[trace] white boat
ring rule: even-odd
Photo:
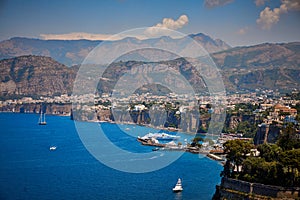
[[[38,124],[41,125],[46,125],[47,124],[46,121],[45,117],[45,113],[43,113],[42,109],[40,115],[40,116]]]
[[[153,138],[159,140],[176,140],[180,138],[180,136],[172,135],[165,133],[149,133],[147,134],[141,138],[144,139],[149,139]]]
[[[179,177],[178,180],[174,188],[173,187],[173,192],[179,192],[183,191],[182,184],[181,185],[181,180]]]
[[[57,147],[56,146],[52,146],[48,149],[51,151],[57,150],[56,149]]]

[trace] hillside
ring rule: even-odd
[[[289,90],[300,87],[300,42],[293,42],[295,43],[273,44],[262,44],[246,47],[237,47],[225,51],[212,54],[212,57],[219,68],[221,69],[227,89],[230,91],[253,90],[258,89]]]
[[[50,96],[69,93],[71,92],[76,73],[73,69],[59,63],[51,58],[47,57],[35,56],[22,56],[14,58],[10,59],[5,59],[0,61],[0,97],[4,97],[9,96],[9,97],[20,96]]]
[[[212,55],[215,62],[219,68],[224,69],[261,69],[267,67],[278,67],[289,66],[294,67],[299,66],[300,62],[300,42],[293,42],[295,43],[272,44],[268,43],[251,46],[241,47],[237,47],[227,50],[221,52],[213,53]]]

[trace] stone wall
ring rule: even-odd
[[[298,199],[300,200],[300,188],[296,187],[290,188],[277,186],[267,185],[256,183],[252,183],[244,181],[228,178],[224,178],[223,176],[222,181],[220,187],[217,187],[218,198],[214,198],[217,199],[233,199],[231,198],[238,199],[272,199],[276,200],[283,199]]]
[[[221,184],[222,187],[233,190],[237,190],[237,187],[240,192],[249,193],[251,192],[251,183],[247,182],[234,179],[224,178],[223,177]]]

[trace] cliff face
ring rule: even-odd
[[[276,142],[278,138],[280,133],[280,129],[279,125],[275,125],[271,124],[272,125],[266,124],[260,124],[258,128],[257,132],[254,138],[254,144],[257,145],[262,144],[267,142],[268,143],[274,143]]]
[[[185,132],[196,133],[199,128],[199,120],[200,124],[205,123],[209,123],[207,120],[199,119],[199,115],[193,114],[186,116],[184,114],[180,115],[176,115],[173,111],[160,112],[157,114],[152,113],[150,114],[148,110],[138,111],[129,111],[120,109],[106,110],[89,111],[85,111],[79,108],[80,109],[74,109],[72,116],[74,120],[83,121],[97,121],[95,120],[104,121],[112,121],[120,123],[133,123],[141,125],[150,125],[154,127],[165,128],[174,128],[174,130],[179,129]]]
[[[0,96],[18,96],[16,95],[25,96],[50,96],[64,94],[70,94],[72,89],[74,79],[76,74],[73,69],[67,67],[57,62],[51,58],[47,57],[35,56],[23,56],[15,58],[9,59],[5,59],[0,61]]]
[[[53,103],[53,104],[48,103],[40,104],[30,103],[26,103],[28,104],[11,104],[3,106],[0,107],[0,112],[7,112],[26,113],[40,113],[41,109],[43,112],[43,113],[57,115],[70,115],[71,113],[71,104],[67,104],[61,105],[63,104],[57,104]]]

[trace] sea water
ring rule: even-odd
[[[215,187],[220,181],[220,173],[223,167],[217,162],[195,154],[185,153],[169,165],[161,169],[146,173],[130,173],[117,170],[103,164],[90,154],[81,141],[74,124],[69,117],[55,116],[46,116],[47,125],[43,126],[37,124],[39,115],[33,114],[0,113],[0,199],[82,199],[136,200],[140,199],[147,200],[169,199],[182,200],[198,199],[200,200],[211,199],[215,191]],[[133,136],[158,131],[151,128],[133,125],[121,125],[106,123],[100,125],[106,130],[107,135],[114,144],[128,151],[137,152],[150,152],[152,147],[140,145]],[[182,178],[183,192],[173,194],[172,189],[175,185],[178,178]],[[190,139],[189,135],[179,134],[183,138]],[[177,153],[164,151],[162,155]],[[58,147],[53,151],[48,150],[52,146]],[[132,133],[126,135],[126,131]],[[95,140],[95,146],[99,141]],[[86,132],[89,132],[88,125]]]

